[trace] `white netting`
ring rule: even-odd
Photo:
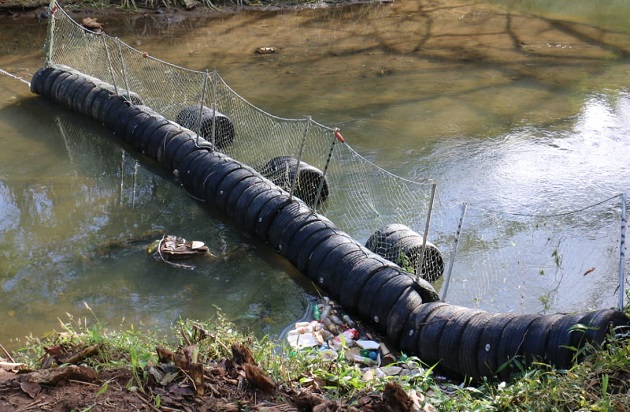
[[[229,87],[218,74],[185,69],[147,55],[110,36],[87,31],[59,8],[52,16],[47,43],[47,64],[68,66],[113,85],[116,91],[136,103],[136,98],[173,121],[178,121],[216,144],[217,149],[255,169],[286,190],[290,191],[358,240],[412,272],[420,273],[431,280],[452,268],[450,283],[442,286],[443,278],[437,282],[450,302],[492,310],[528,312],[580,310],[614,305],[619,294],[619,273],[621,205],[619,197],[575,212],[551,216],[527,216],[488,211],[471,205],[464,215],[461,236],[458,228],[462,214],[462,205],[447,206],[437,201],[431,213],[435,184],[429,179],[420,182],[404,179],[378,167],[353,150],[333,129],[308,119],[286,119],[273,116],[254,106]],[[429,243],[421,238],[428,226],[427,216],[431,217]]]

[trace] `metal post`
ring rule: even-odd
[[[118,90],[116,82],[115,75],[113,69],[113,65],[109,51],[107,45],[105,36],[102,36],[103,43],[104,49],[105,49],[108,61],[108,65],[111,77],[112,77],[112,83],[114,87],[114,91],[117,96],[118,94]]]
[[[619,303],[618,310],[622,311],[624,307],[625,289],[625,254],[624,250],[625,246],[625,235],[627,223],[626,216],[626,207],[627,197],[626,193],[622,193],[621,196],[622,205],[621,210],[621,224],[620,247],[619,275]]]
[[[120,205],[122,206],[124,202],[124,189],[125,163],[125,149],[121,150],[121,171],[120,192]]]
[[[316,213],[318,204],[321,197],[321,191],[323,190],[323,186],[326,178],[327,172],[331,159],[334,149],[336,143],[339,138],[336,136],[340,129],[335,128],[333,135],[332,141],[326,162],[324,167],[323,174],[318,186],[317,193],[313,206],[313,212]]]
[[[49,20],[47,28],[47,35],[45,44],[44,48],[45,54],[45,67],[51,67],[53,64],[52,60],[52,56],[54,45],[55,18],[55,12],[57,11],[57,7],[56,0],[50,0],[48,11],[49,15]]]
[[[419,273],[415,273],[418,280],[423,272],[423,267],[425,254],[426,244],[430,227],[430,223],[434,201],[437,183],[433,182],[431,188],[431,192],[425,227],[425,230],[423,236],[423,240],[418,268],[419,268]]]
[[[207,93],[208,81],[208,71],[206,68],[204,79],[202,93],[201,101],[200,103],[198,120],[197,127],[197,138],[196,145],[199,146],[199,138],[201,134],[202,128],[203,111],[206,97]],[[214,147],[214,140],[213,143],[213,149]],[[214,123],[214,117],[213,120]],[[213,132],[214,135],[214,129]]]
[[[217,97],[217,87],[218,79],[219,75],[217,70],[215,68],[214,72],[213,91],[212,114],[212,125],[211,142],[213,147],[215,147],[216,132],[217,124],[216,119]]]
[[[126,70],[125,61],[123,57],[121,45],[121,41],[117,38],[115,38],[117,45],[120,59],[123,78],[125,85],[127,93],[127,100],[129,104],[133,105],[130,94],[130,89],[127,76]]]
[[[294,188],[297,182],[299,175],[300,166],[304,148],[310,126],[312,120],[310,116],[306,116],[306,123],[297,159],[296,169],[294,175],[291,180],[289,190],[290,200],[292,200],[293,192],[294,192]]]
[[[462,230],[464,219],[467,207],[467,203],[462,203],[462,212],[460,217],[455,239],[453,250],[447,271],[443,284],[441,291],[441,300],[445,301],[448,290],[450,283],[455,257],[456,257],[457,249]]]

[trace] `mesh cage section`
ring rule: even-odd
[[[207,85],[204,88],[206,76],[204,72],[195,71],[176,66],[154,58],[130,47],[118,39],[113,39],[115,44],[113,49],[115,68],[116,85],[124,89],[128,88],[139,95],[143,103],[171,120],[175,121],[180,113],[190,107],[200,107],[202,100],[204,89],[211,87]]]
[[[215,104],[218,112],[228,117],[234,128],[234,136],[233,143],[219,149],[224,153],[233,158],[251,166],[264,175],[265,166],[276,157],[287,156],[297,158],[307,122],[306,119],[284,119],[273,116],[252,105],[241,97],[228,86],[223,79],[216,75],[216,86],[212,93],[214,101],[209,102],[210,105]]]
[[[459,305],[480,307],[491,311],[526,313],[583,311],[615,306],[618,299],[619,259],[619,230],[621,219],[621,198],[617,196],[609,200],[579,211],[546,216],[520,215],[495,212],[472,206],[468,208],[453,270],[448,301]]]
[[[235,92],[218,74],[186,69],[149,56],[108,35],[86,30],[58,7],[50,22],[47,44],[47,62],[72,68],[100,80],[133,103],[141,103],[214,142],[216,149],[253,168],[321,213],[361,243],[410,272],[433,282],[448,302],[464,306],[476,306],[490,311],[530,313],[586,310],[614,306],[620,297],[620,243],[621,201],[617,197],[577,211],[549,216],[518,215],[487,210],[478,206],[444,205],[438,195],[432,205],[434,181],[411,181],[395,175],[375,165],[337,138],[336,130],[306,118],[288,119],[276,117],[254,106]],[[431,219],[426,240],[427,216]],[[61,131],[70,126],[60,124]]]

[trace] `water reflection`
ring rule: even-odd
[[[213,315],[216,303],[239,325],[261,333],[279,333],[286,324],[302,315],[306,304],[303,291],[309,289],[302,278],[266,250],[259,251],[240,244],[257,245],[250,239],[242,237],[217,217],[190,199],[152,164],[140,161],[124,151],[109,132],[78,116],[57,110],[41,100],[33,98],[22,102],[20,107],[8,106],[0,110],[0,118],[10,118],[26,138],[15,142],[11,153],[3,152],[0,173],[3,177],[2,200],[3,229],[0,244],[9,256],[1,262],[0,290],[3,296],[0,310],[8,319],[3,324],[3,337],[8,331],[14,336],[26,335],[32,328],[34,319],[49,319],[52,311],[57,317],[66,312],[76,315],[86,312],[82,302],[88,303],[101,321],[115,324],[125,317],[129,322],[150,324],[156,327],[166,328],[180,317],[203,319]],[[219,260],[196,259],[196,270],[189,271],[165,265],[147,256],[146,247],[164,231],[207,242]],[[46,129],[46,134],[37,133],[39,128]]]
[[[447,8],[443,2],[401,2],[305,12],[284,11],[186,19],[147,16],[105,21],[108,32],[159,58],[193,69],[217,68],[238,93],[272,114],[287,117],[310,115],[323,124],[341,127],[348,142],[363,155],[401,176],[438,181],[438,202],[430,239],[449,255],[462,202],[470,203],[448,301],[502,311],[521,311],[525,307],[540,308],[541,298],[556,299],[558,307],[608,305],[618,256],[619,204],[612,201],[570,217],[533,219],[530,215],[559,213],[583,208],[630,189],[626,155],[630,148],[630,99],[627,82],[630,36],[625,23],[630,15],[627,4],[608,1],[529,1],[492,7],[468,2]],[[257,319],[300,317],[303,304],[300,275],[262,246],[237,261],[200,264],[197,271],[184,273],[147,260],[139,244],[98,255],[102,244],[167,229],[190,238],[211,239],[223,251],[248,239],[199,207],[148,165],[126,154],[99,128],[79,117],[55,110],[37,98],[16,106],[26,95],[0,78],[0,95],[6,108],[0,111],[0,135],[13,150],[0,152],[0,244],[7,258],[1,262],[2,312],[9,314],[8,327],[16,336],[50,327],[51,314],[81,311],[85,299],[100,316],[116,321],[124,315],[148,323],[166,324],[179,316],[206,317],[215,301],[234,316]],[[43,26],[27,26],[33,37],[19,44],[0,41],[2,67],[31,74],[42,64]],[[259,46],[279,47],[276,55],[258,56],[252,51]],[[565,274],[557,271],[556,257],[563,259]],[[524,215],[506,218],[506,211]],[[282,320],[268,325],[272,331]]]

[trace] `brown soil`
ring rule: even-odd
[[[315,379],[311,388],[295,387],[290,383],[277,384],[256,364],[249,349],[241,344],[236,343],[232,345],[232,358],[193,363],[191,358],[192,346],[173,352],[161,348],[157,349],[161,359],[159,364],[139,369],[135,375],[131,369],[121,368],[98,371],[88,366],[68,365],[66,361],[70,355],[77,363],[89,363],[91,357],[98,357],[98,351],[96,347],[63,349],[65,360],[60,359],[59,348],[48,348],[42,363],[47,367],[36,371],[6,371],[0,368],[0,411],[176,411],[331,411],[412,411],[413,402],[400,387],[394,384],[388,384],[382,393],[359,396],[353,400],[354,406],[323,399]],[[55,367],[58,362],[64,362],[63,366]]]

